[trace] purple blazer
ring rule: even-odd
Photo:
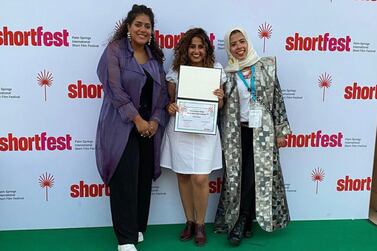
[[[127,38],[112,42],[107,46],[100,59],[97,70],[97,74],[103,86],[104,96],[98,123],[96,139],[96,157],[97,167],[101,177],[105,184],[109,184],[111,178],[120,160],[127,143],[131,131],[135,125],[132,120],[138,113],[141,92],[147,78],[142,68],[137,62],[133,56],[133,50]],[[144,67],[150,74],[154,80],[153,85],[152,115],[150,120],[156,120],[159,124],[158,130],[154,136],[154,179],[156,179],[161,175],[160,162],[160,146],[164,128],[167,121],[167,115],[164,108],[168,101],[168,97],[163,66],[152,54],[149,48],[146,47],[149,58]]]

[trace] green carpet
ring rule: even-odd
[[[184,242],[179,241],[177,237],[179,232],[183,228],[183,224],[167,225],[153,225],[148,227],[148,231],[145,235],[145,241],[137,245],[138,251],[166,251],[189,250],[212,250],[217,251],[233,249],[239,251],[247,250],[264,251],[281,250],[292,251],[377,251],[377,227],[366,220],[339,220],[335,221],[299,221],[291,222],[288,228],[272,233],[263,232],[258,226],[254,225],[254,236],[249,239],[244,239],[239,247],[233,247],[229,245],[224,234],[216,234],[212,233],[212,224],[206,225],[208,241],[207,245],[203,247],[196,247],[192,241]],[[0,251],[116,251],[117,243],[111,227],[99,228],[65,229],[53,230],[11,231],[0,231]]]

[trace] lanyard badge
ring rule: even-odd
[[[247,89],[250,93],[251,94],[251,98],[249,104],[249,120],[248,124],[249,128],[258,128],[262,126],[262,120],[263,112],[262,107],[257,101],[255,83],[255,73],[254,75],[255,70],[254,66],[251,66],[251,70],[250,85],[246,82],[246,80],[240,71],[237,72],[238,75]]]

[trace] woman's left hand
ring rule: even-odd
[[[224,91],[220,88],[215,90],[214,90],[213,94],[218,97],[219,101],[221,101],[224,97]]]
[[[285,137],[280,137],[276,139],[277,143],[276,141],[278,148],[279,148],[284,146],[285,144]]]
[[[159,125],[158,124],[156,121],[152,120],[148,122],[149,124],[150,130],[149,128],[150,135],[149,133],[149,138],[153,137],[156,133]]]

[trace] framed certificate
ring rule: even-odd
[[[221,73],[221,69],[187,66],[181,65],[179,73],[179,79],[177,95],[177,104],[179,108],[179,112],[177,112],[175,119],[175,131],[202,134],[216,134],[217,128],[218,104],[218,99],[212,92],[220,87]]]
[[[179,108],[179,113],[176,114],[175,127],[175,131],[184,132],[196,133],[203,134],[216,134],[217,124],[218,102],[201,101],[189,99],[178,99],[177,104]]]

